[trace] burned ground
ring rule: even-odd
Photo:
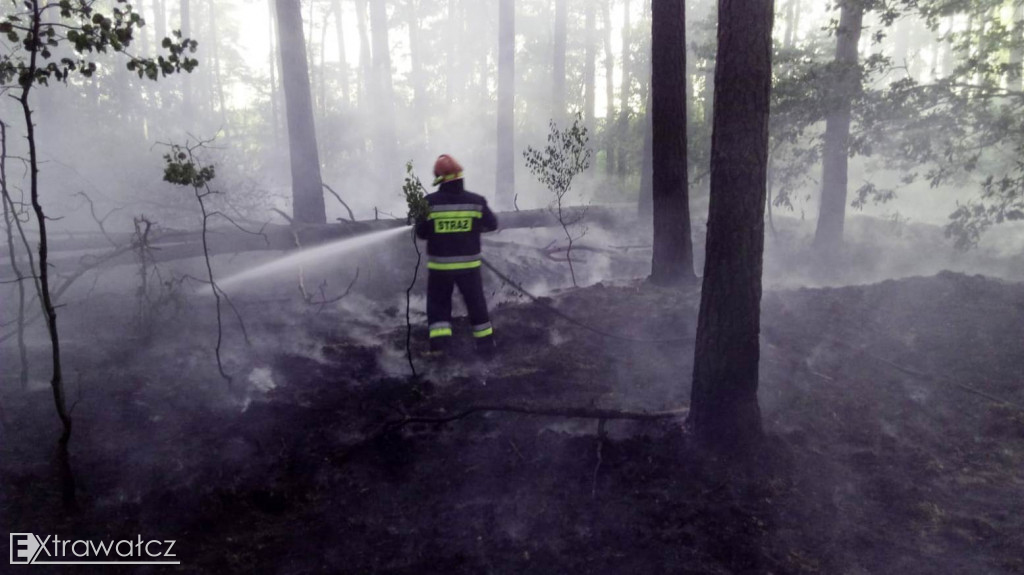
[[[122,334],[99,331],[88,347],[68,345],[79,367],[73,463],[79,489],[79,512],[62,513],[49,440],[57,430],[45,390],[2,394],[6,426],[0,465],[0,521],[10,530],[96,538],[141,534],[180,540],[181,572],[493,573],[754,572],[793,573],[1018,573],[1024,571],[1024,390],[1019,386],[1024,369],[1024,286],[976,276],[946,273],[865,286],[768,291],[763,300],[761,392],[767,438],[760,452],[746,462],[715,461],[692,451],[678,417],[651,422],[586,419],[488,411],[445,423],[417,423],[386,430],[383,423],[418,416],[447,417],[475,404],[661,412],[687,406],[698,292],[662,290],[639,282],[569,290],[537,302],[508,303],[494,310],[502,354],[490,364],[473,359],[467,334],[457,338],[455,357],[442,361],[424,356],[422,328],[413,333],[421,379],[410,380],[403,362],[404,328],[383,331],[376,340],[345,335],[374,328],[334,310],[309,315],[300,328],[248,309],[252,333],[277,334],[254,342],[262,351],[228,393],[224,381],[210,378],[206,344],[157,334],[128,354]],[[648,344],[612,339],[569,325],[549,312],[547,305],[621,338],[667,340]],[[118,302],[99,299],[93,311],[99,318]],[[198,334],[209,326],[182,317]]]

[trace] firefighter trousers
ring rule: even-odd
[[[482,276],[480,268],[464,270],[430,270],[428,274],[427,299],[427,312],[430,334],[430,349],[436,351],[444,350],[452,335],[451,322],[453,288],[458,285],[467,309],[473,333],[478,349],[487,350],[493,348],[493,330],[490,322],[486,301],[483,290]]]

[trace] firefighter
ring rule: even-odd
[[[431,351],[443,352],[452,338],[451,315],[453,288],[457,285],[467,308],[477,348],[483,355],[491,355],[494,349],[493,331],[483,290],[481,268],[482,262],[480,233],[497,230],[498,221],[483,197],[465,190],[461,165],[449,155],[440,155],[434,165],[434,185],[439,187],[437,191],[426,196],[430,209],[428,217],[417,222],[416,232],[418,237],[427,241],[428,276],[427,311]]]

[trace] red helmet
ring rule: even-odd
[[[434,185],[463,178],[462,170],[462,166],[453,158],[447,154],[443,154],[436,159],[433,172],[435,176]]]

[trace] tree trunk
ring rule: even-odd
[[[326,38],[328,31],[328,19],[329,13],[325,10],[323,13],[322,24],[320,30],[320,39],[317,70],[317,84],[313,84],[319,86],[318,99],[321,118],[326,118],[328,114],[327,81],[326,58]]]
[[[58,442],[62,452],[66,454],[72,432],[73,422],[67,407],[63,381],[59,334],[56,310],[50,288],[50,264],[48,258],[47,218],[42,207],[39,192],[39,165],[33,111],[30,102],[30,96],[38,66],[39,49],[35,47],[29,49],[28,76],[33,80],[21,86],[21,93],[18,98],[22,111],[26,129],[26,139],[29,155],[28,169],[29,173],[29,196],[39,233],[38,252],[38,289],[51,346],[51,389],[58,416],[64,429]],[[41,33],[42,11],[37,0],[30,0],[26,3],[32,12],[31,29],[32,36],[39,38]],[[67,486],[65,486],[65,501],[67,502]],[[74,495],[72,483],[70,496]]]
[[[1015,7],[1013,15],[1012,33],[1013,43],[1010,52],[1009,62],[1010,66],[1007,76],[1007,86],[1010,91],[1020,92],[1024,87],[1024,53],[1024,3],[1017,3]]]
[[[343,106],[347,107],[350,103],[350,88],[344,32],[343,19],[343,13],[341,0],[332,0],[332,8],[335,19],[335,32],[338,52],[339,68],[339,81],[341,92],[341,98]]]
[[[386,6],[387,0],[370,0],[370,24],[375,93],[374,98],[378,128],[377,140],[375,144],[379,168],[384,176],[383,181],[390,182],[397,179],[399,172],[395,170],[393,179],[389,174],[392,167],[398,168],[395,114],[394,98]]]
[[[946,32],[943,41],[941,76],[947,79],[951,74],[955,66],[955,54],[953,49],[952,40],[955,21],[953,16],[948,16],[947,21]]]
[[[614,96],[614,55],[612,47],[612,37],[611,0],[605,0],[602,4],[602,15],[604,30],[605,71],[606,79],[606,109],[603,138],[606,150],[605,155],[605,175],[611,177],[615,172],[615,156],[616,150],[614,133],[612,129],[615,117]]]
[[[644,119],[643,145],[638,212],[642,218],[651,218],[653,209],[653,168],[652,135],[653,130],[652,121],[652,111],[651,94],[649,90],[645,106]]]
[[[695,281],[688,195],[687,162],[686,88],[687,82],[686,65],[685,0],[654,0],[652,4],[652,69],[651,73],[653,188],[653,233],[652,282],[662,285],[668,285]]]
[[[514,202],[515,189],[514,172],[515,153],[514,146],[514,123],[515,37],[515,0],[499,0],[498,77],[497,145],[496,196],[499,207],[511,207]]]
[[[564,118],[566,111],[566,56],[567,34],[567,0],[555,0],[553,66],[552,119],[559,122]]]
[[[495,100],[489,90],[489,74],[492,68],[492,62],[496,62],[497,56],[490,53],[488,43],[473,50],[477,55],[476,62],[476,66],[479,71],[477,88],[478,106],[488,106]],[[478,12],[474,16],[470,16],[469,21],[484,21],[485,15]],[[486,7],[480,3],[475,5],[477,10]]]
[[[773,0],[719,0],[718,42],[715,84],[716,88],[712,149],[711,184],[705,265],[696,340],[689,424],[698,443],[713,449],[736,450],[756,444],[762,433],[760,412],[757,398],[759,355],[760,310],[770,106],[773,9]]]
[[[800,0],[790,0],[787,2],[786,17],[786,32],[784,42],[784,48],[791,49],[795,47],[798,31],[800,11],[801,9]]]
[[[912,78],[910,62],[911,55],[910,50],[912,26],[910,19],[906,17],[901,19],[895,24],[895,28],[893,44],[893,64],[898,67],[903,66],[907,67],[906,73]]]
[[[270,99],[272,115],[271,119],[272,125],[272,136],[275,149],[280,143],[279,125],[280,127],[278,96],[279,92],[276,71],[278,67],[278,60],[277,56],[275,23],[276,19],[275,12],[274,0],[268,0],[269,13],[268,26],[268,44],[270,48],[269,55]]]
[[[426,106],[425,83],[421,59],[422,53],[420,38],[420,23],[418,13],[417,0],[409,0],[408,15],[408,28],[410,48],[410,62],[411,66],[410,81],[413,91],[413,108],[415,113],[416,133],[424,139],[425,145],[428,139],[427,122],[428,113]]]
[[[631,35],[630,12],[630,0],[624,0],[622,38],[622,75],[620,89],[620,113],[617,131],[619,143],[627,140],[628,125],[630,108],[629,103],[631,83],[630,75],[632,70],[630,44]],[[621,145],[618,150],[617,167],[619,177],[624,180],[627,172],[626,147]]]
[[[136,39],[139,41],[142,54],[147,55],[151,54],[150,49],[149,32],[147,27],[144,26],[135,30]],[[145,16],[146,4],[144,0],[135,0],[134,11],[137,13],[145,20]],[[157,44],[159,44],[162,39],[158,39]]]
[[[326,217],[314,120],[310,81],[303,37],[302,20],[299,3],[292,0],[276,0],[276,9],[278,28],[278,42],[281,61],[281,74],[284,91],[289,140],[290,159],[292,180],[293,218],[297,223],[326,223]]]
[[[166,18],[166,10],[164,0],[153,0],[155,44],[159,45],[162,41],[164,37],[167,37]]]
[[[975,14],[973,10],[969,13],[965,35],[964,48],[963,52],[966,60],[972,59],[975,55],[975,49],[977,46],[975,35]],[[977,84],[978,80],[978,75],[976,72],[971,78],[970,83]],[[984,28],[984,22],[980,27]]]
[[[451,105],[455,104],[462,96],[463,83],[462,78],[464,77],[461,71],[464,60],[459,52],[462,44],[463,19],[460,0],[448,0],[446,54],[446,100]]]
[[[818,219],[814,242],[815,248],[824,252],[833,252],[842,246],[847,195],[849,147],[852,99],[861,90],[861,81],[858,63],[858,45],[861,37],[864,8],[859,0],[845,0],[841,5],[841,14],[836,45],[836,77],[832,86],[834,108],[827,114],[822,157],[823,162],[822,185]]]
[[[154,46],[160,46],[163,39],[167,36],[166,21],[166,12],[164,0],[153,0],[152,5],[152,9],[154,16]],[[154,96],[156,105],[163,105],[166,100],[165,97],[166,84],[158,83],[161,85],[151,87],[151,92]]]
[[[193,106],[192,83],[190,74],[185,74],[183,79],[182,90],[182,97],[183,111],[187,122],[194,116],[193,111]],[[180,30],[183,38],[191,38],[190,21],[190,0],[180,0]]]
[[[359,59],[360,79],[360,100],[359,105],[365,114],[371,114],[373,94],[373,70],[368,29],[367,0],[355,0],[357,24],[360,42],[360,55]]]
[[[584,125],[588,132],[593,138],[596,114],[596,54],[597,50],[596,31],[596,8],[593,0],[587,0],[585,7],[585,39],[584,86]]]
[[[225,94],[219,56],[219,45],[217,33],[217,19],[214,0],[208,0],[209,19],[209,23],[211,38],[211,47],[213,65],[212,70],[214,77],[214,88],[216,91],[217,105],[222,126],[227,130],[227,118]]]

